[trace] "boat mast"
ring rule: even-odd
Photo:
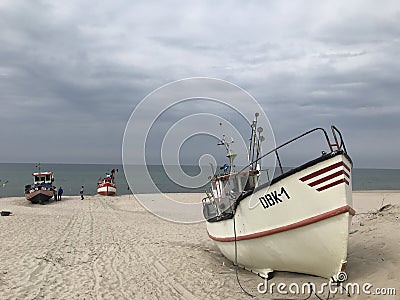
[[[257,130],[258,134],[257,143],[256,160],[257,162],[261,153],[261,143],[265,140],[264,136],[261,135],[262,131],[263,133],[263,129],[262,127],[258,127]]]
[[[252,169],[254,169],[254,165],[253,163],[254,159],[254,155],[256,143],[257,138],[256,133],[257,124],[259,113],[255,113],[255,118],[252,124],[252,148],[251,155]]]
[[[236,158],[237,154],[236,154],[230,149],[230,145],[235,142],[234,141],[233,138],[230,143],[226,141],[226,138],[224,134],[222,138],[220,141],[217,145],[221,145],[225,146],[226,152],[227,152],[226,157],[229,159],[230,167],[229,173],[235,172],[234,159]],[[222,125],[221,122],[220,125]]]
[[[251,170],[256,170],[258,167],[258,163],[255,162],[258,161],[258,160],[261,153],[261,143],[266,139],[260,134],[264,131],[262,127],[257,127],[259,113],[255,113],[255,118],[251,124],[251,130],[252,130],[250,139],[249,154],[249,165]],[[258,132],[258,137],[257,135]]]

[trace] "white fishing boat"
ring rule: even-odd
[[[108,196],[114,196],[116,193],[117,187],[114,181],[114,176],[113,174],[111,175],[107,173],[106,172],[106,176],[103,178],[99,178],[97,185],[97,192],[99,195]]]
[[[349,229],[352,217],[355,213],[352,207],[352,162],[347,153],[341,133],[336,127],[332,126],[333,143],[324,129],[315,128],[279,146],[265,154],[251,157],[247,171],[236,172],[232,169],[220,175],[215,175],[211,181],[211,190],[203,200],[203,212],[207,222],[208,235],[227,258],[242,267],[268,279],[269,273],[275,270],[311,274],[337,281],[339,272],[345,271],[346,265]],[[327,151],[323,151],[322,155],[297,167],[285,172],[278,154],[279,150],[297,140],[316,132],[320,132],[327,143]],[[260,173],[258,162],[269,155],[276,155],[280,175],[263,184],[258,182]],[[260,144],[263,139],[261,135],[262,130],[256,130],[257,116],[252,127],[252,147],[260,151]],[[220,144],[225,145],[232,167],[235,156],[224,138]]]

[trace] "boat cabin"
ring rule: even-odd
[[[258,180],[259,171],[255,170],[251,170],[249,171],[229,174],[215,177],[211,180],[212,194],[203,199],[203,213],[208,221],[215,220],[219,220],[232,217],[233,212],[235,208],[241,200],[241,196],[254,190]]]
[[[34,184],[52,184],[52,183],[54,180],[54,176],[53,172],[42,172],[38,173],[34,173],[32,174],[34,177]]]
[[[104,178],[104,183],[112,183],[113,181],[111,176],[109,174],[108,176]]]
[[[108,173],[105,174],[107,175],[103,178],[101,177],[97,180],[97,184],[99,185],[110,184],[115,184],[114,181],[114,180],[113,176]]]
[[[256,184],[258,171],[256,170],[251,170],[251,171],[229,174],[213,178],[211,181],[212,191],[214,198],[236,198],[244,191],[249,190],[253,190]]]

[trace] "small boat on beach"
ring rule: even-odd
[[[110,174],[106,173],[106,176],[103,178],[100,177],[98,180],[97,187],[97,192],[99,195],[108,196],[114,196],[116,193],[117,187],[115,183],[114,171]]]
[[[54,195],[53,183],[54,181],[54,172],[41,172],[39,166],[39,171],[32,174],[33,178],[34,176],[33,184],[25,185],[25,195],[26,199],[32,203],[36,203],[43,204],[51,199]]]
[[[352,207],[352,161],[347,153],[341,133],[335,126],[331,126],[332,138],[324,128],[316,128],[306,132],[262,155],[259,146],[264,139],[261,135],[262,129],[257,128],[257,114],[253,122],[250,148],[257,148],[257,156],[250,156],[246,170],[234,171],[234,161],[235,155],[224,138],[218,143],[226,147],[229,163],[222,174],[215,174],[211,180],[211,189],[203,200],[203,212],[206,222],[208,235],[216,244],[224,256],[236,264],[265,278],[275,270],[302,273],[324,277],[336,281],[341,280],[340,276],[346,267],[349,230],[351,219],[355,212]],[[278,151],[303,137],[322,132],[322,138],[326,143],[326,147],[320,156],[287,171],[283,167]],[[264,183],[259,182],[261,169],[259,163],[269,155],[275,155],[277,164],[278,175]]]

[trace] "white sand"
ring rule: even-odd
[[[60,202],[53,202],[47,205],[33,205],[21,197],[0,199],[0,210],[10,210],[14,215],[0,218],[0,299],[226,299],[243,299],[247,296],[242,292],[236,280],[235,269],[231,262],[225,259],[207,236],[204,223],[185,225],[165,221],[150,214],[131,196],[107,197],[87,196],[83,202],[77,197],[66,197]],[[353,219],[350,239],[347,272],[350,282],[362,284],[369,281],[373,286],[369,291],[374,292],[376,287],[383,288],[393,287],[397,289],[397,296],[355,295],[349,298],[344,295],[336,295],[334,299],[399,299],[400,295],[399,257],[400,253],[399,213],[400,209],[400,192],[384,191],[354,192],[354,206],[358,214]],[[263,282],[258,276],[240,269],[239,278],[244,288],[261,299],[282,298],[305,299],[309,294],[262,295],[257,292],[257,285]],[[270,283],[298,283],[313,282],[318,285],[327,281],[318,277],[282,272],[276,272]],[[191,202],[203,198],[201,194],[178,194],[173,196]],[[379,213],[378,209],[387,204],[392,204]]]

